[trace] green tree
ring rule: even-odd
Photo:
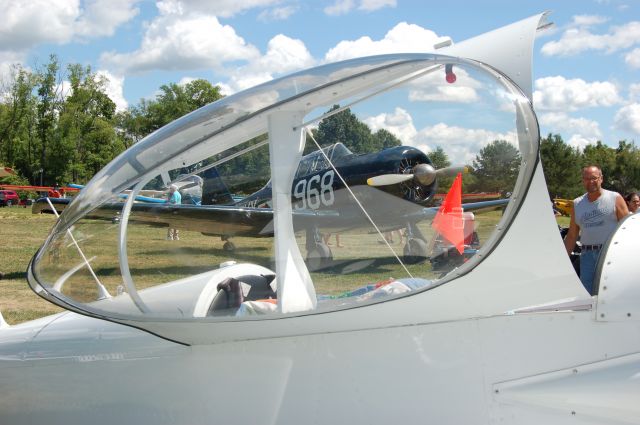
[[[223,97],[218,86],[214,86],[206,80],[197,79],[183,85],[175,83],[170,83],[160,87],[160,92],[153,101],[142,99],[139,106],[130,109],[132,117],[128,120],[124,119],[123,122],[131,121],[132,126],[131,133],[134,137],[140,134],[146,135],[183,116],[197,109]]]
[[[23,170],[24,166],[33,163],[29,156],[33,153],[28,147],[32,143],[33,127],[35,120],[35,99],[33,93],[35,82],[34,75],[17,65],[12,67],[10,75],[10,82],[2,91],[6,93],[4,101],[0,106],[0,163],[18,168],[21,171],[26,171],[29,176],[31,169]]]
[[[437,146],[433,151],[429,152],[428,156],[431,161],[435,169],[445,168],[451,166],[451,163],[447,154],[446,154],[441,146]]]
[[[551,199],[556,197],[563,198],[573,198],[582,193],[582,187],[580,178],[580,165],[581,153],[576,149],[571,147],[565,143],[560,135],[554,135],[550,134],[545,138],[541,139],[540,154],[548,190]]]
[[[402,145],[402,141],[386,129],[380,129],[372,135],[372,141],[371,148],[373,151],[377,151],[393,147]]]
[[[36,88],[38,97],[36,129],[38,137],[38,147],[39,159],[38,164],[41,171],[39,184],[55,184],[55,176],[50,176],[50,170],[56,170],[60,168],[58,163],[54,163],[50,157],[49,159],[50,151],[55,142],[55,130],[59,113],[60,101],[58,94],[59,83],[58,78],[59,65],[58,59],[55,55],[51,55],[49,62],[44,68],[38,71]]]
[[[617,191],[624,196],[627,192],[636,191],[640,186],[640,151],[634,143],[624,141],[619,141],[619,145],[615,150],[616,156],[615,166],[613,172],[607,179],[610,184],[612,189]]]
[[[117,136],[114,128],[115,104],[105,92],[107,81],[93,73],[90,67],[83,67],[78,64],[68,65],[71,94],[65,99],[61,109],[58,128],[59,142],[57,154],[61,158],[55,163],[65,163],[64,169],[59,171],[59,178],[76,182],[86,182],[120,152],[124,149],[124,143]]]
[[[475,185],[472,189],[478,191],[495,192],[512,191],[519,172],[521,159],[519,152],[513,145],[504,140],[495,140],[480,150],[473,162],[473,174],[476,179]]]
[[[375,148],[373,138],[371,131],[367,125],[359,120],[348,108],[321,120],[320,122],[315,137],[319,145],[323,147],[336,143],[342,143],[348,148],[356,153],[368,153],[380,150]],[[314,144],[307,143],[305,154],[318,149]],[[334,105],[329,111],[333,111],[339,108],[339,105]]]

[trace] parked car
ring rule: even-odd
[[[18,205],[20,200],[19,197],[15,191],[11,190],[0,190],[0,206],[7,206]]]

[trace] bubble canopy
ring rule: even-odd
[[[221,322],[296,317],[360,307],[424,292],[471,271],[498,243],[513,217],[532,177],[537,156],[539,132],[530,103],[515,84],[493,68],[471,60],[430,54],[403,54],[362,58],[321,66],[272,81],[222,99],[189,114],[156,131],[121,154],[95,176],[64,211],[29,267],[29,283],[36,292],[53,302],[82,313],[120,321],[188,321]]]

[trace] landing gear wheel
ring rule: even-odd
[[[427,244],[424,240],[416,238],[409,238],[403,250],[404,258],[405,263],[410,264],[417,264],[423,262],[427,259]]]
[[[236,248],[235,244],[234,243],[230,241],[226,241],[223,246],[223,250],[226,252],[234,252]]]
[[[310,271],[318,270],[323,268],[331,264],[333,260],[333,256],[331,251],[329,247],[323,243],[315,244],[312,248],[308,250],[307,257],[307,266]]]

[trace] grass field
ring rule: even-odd
[[[3,273],[3,278],[0,282],[0,309],[6,321],[10,324],[19,323],[62,311],[63,310],[40,298],[29,289],[26,279],[26,269],[31,258],[44,241],[56,219],[51,215],[33,215],[30,208],[14,207],[0,208],[0,265],[0,272]]]
[[[252,262],[273,269],[272,238],[233,238],[238,250],[232,254],[222,249],[220,238],[205,236],[197,232],[181,231],[181,241],[166,241],[166,228],[139,226],[130,226],[127,245],[131,275],[138,289],[160,284],[216,268],[224,261]],[[26,281],[26,268],[31,258],[44,241],[56,219],[51,215],[33,215],[27,207],[0,208],[0,233],[3,243],[0,247],[0,271],[4,275],[0,282],[0,310],[8,324],[20,323],[63,310],[41,299],[30,290]],[[336,295],[376,281],[407,276],[405,271],[377,234],[361,230],[341,234],[342,249],[334,246],[332,250],[336,266],[311,274],[316,290],[319,294]],[[115,294],[122,283],[116,248],[119,226],[108,221],[85,220],[75,226],[74,235],[98,278],[111,294]],[[53,244],[58,247],[43,256],[41,275],[53,283],[64,273],[82,261],[75,246],[67,236]],[[84,267],[65,282],[63,293],[79,301],[88,302],[96,300],[97,292],[93,277]],[[486,240],[500,218],[500,212],[477,214],[476,229],[482,242]],[[427,263],[407,266],[410,273],[416,277],[431,278],[438,277]],[[428,223],[420,223],[421,229],[428,239],[433,235]],[[402,256],[402,246],[397,239],[391,246],[398,256]],[[304,240],[301,234],[297,239],[304,256]],[[560,217],[559,224],[568,225],[568,218]],[[330,240],[335,246],[335,238]]]

